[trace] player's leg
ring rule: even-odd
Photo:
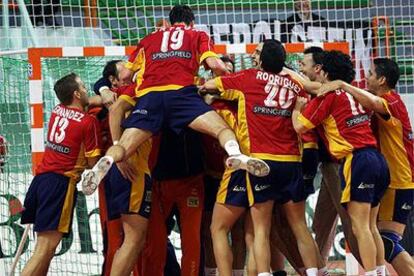
[[[302,257],[303,262],[305,266],[307,275],[317,275],[318,259],[317,260],[318,250],[310,233],[306,223],[305,214],[305,201],[296,202],[290,201],[283,205],[286,215],[287,219],[292,230],[296,238],[299,251]]]
[[[370,220],[370,228],[373,236],[377,251],[376,259],[377,273],[380,276],[385,276],[385,260],[384,245],[379,231],[377,226],[377,222],[379,209],[379,205],[375,207],[371,207]]]
[[[335,206],[333,203],[328,190],[329,189],[328,185],[334,185],[338,187],[338,203],[340,196],[340,181],[338,175],[337,165],[333,164],[332,166],[324,166],[322,170],[322,180],[315,209],[312,228],[315,233],[315,240],[318,245],[322,257],[325,262],[328,260],[330,250],[333,244],[334,240],[338,216]],[[330,181],[335,181],[332,183],[328,182]]]
[[[381,234],[384,246],[385,258],[387,262],[391,263],[398,275],[414,275],[414,259],[408,254],[400,243],[406,227],[406,224],[412,208],[412,203],[414,200],[414,189],[401,190],[388,188],[385,194],[381,200],[379,215],[378,227]]]
[[[241,153],[237,140],[234,133],[222,118],[214,111],[209,111],[195,118],[189,125],[189,127],[195,130],[212,136],[218,139],[221,145],[226,151],[230,157],[226,161],[226,165],[231,168],[248,170],[252,174],[258,176],[266,176],[269,172],[269,167],[265,162],[259,159],[249,157]]]
[[[273,207],[274,200],[269,200],[262,203],[257,203],[253,205],[250,209],[253,224],[254,232],[254,245],[253,247],[257,270],[258,273],[268,273],[270,270],[270,238],[271,218]]]
[[[163,103],[165,94],[153,92],[140,97],[132,112],[124,122],[122,126],[125,130],[122,134],[120,139],[117,144],[110,147],[105,154],[95,165],[91,170],[86,170],[82,175],[81,183],[85,194],[91,194],[103,178],[108,172],[114,162],[115,163],[128,160],[131,155],[135,153],[139,146],[149,139],[153,134],[158,132],[161,128],[164,120],[164,112]],[[130,166],[124,164],[123,168],[120,166],[123,175],[130,173],[131,169]]]
[[[358,244],[359,251],[365,271],[376,271],[376,259],[377,253],[375,241],[373,235],[371,231],[370,222],[371,203],[351,201],[347,205],[347,211],[351,218],[353,232],[357,240]]]
[[[141,251],[144,245],[146,235],[148,220],[145,218],[137,214],[123,214],[121,218],[123,226],[124,236],[124,240],[120,248],[115,255],[114,258],[111,271],[111,275],[129,275],[138,259],[139,254]]]
[[[247,253],[247,262],[246,266],[247,270],[247,275],[250,276],[257,276],[257,272],[256,263],[254,255],[254,232],[253,225],[250,213],[250,211],[248,211],[245,217],[245,241]]]
[[[38,232],[36,245],[32,256],[27,263],[22,271],[21,275],[25,276],[29,276],[46,275],[51,261],[55,253],[56,248],[61,240],[62,238],[62,233],[55,231],[45,231],[43,232]]]
[[[217,267],[214,256],[212,240],[211,236],[210,227],[212,219],[212,214],[220,180],[208,175],[204,179],[204,187],[205,193],[204,208],[202,224],[203,229],[204,251],[205,273],[206,276],[217,276]]]
[[[231,230],[232,254],[233,252],[233,276],[244,276],[244,269],[246,261],[246,247],[244,237],[244,233],[245,215],[242,215],[237,221]]]
[[[215,258],[218,270],[220,276],[232,276],[232,271],[233,255],[229,244],[228,235],[232,227],[239,217],[241,216],[245,209],[244,207],[239,207],[217,203],[216,203],[214,207],[211,226],[211,233],[213,242],[213,246]]]

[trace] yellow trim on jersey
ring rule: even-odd
[[[88,152],[85,152],[84,156],[88,158],[92,157],[95,157],[101,155],[101,150],[99,149],[95,149]]]
[[[149,93],[150,92],[160,92],[172,90],[178,90],[184,87],[185,86],[172,84],[170,85],[154,86],[139,90],[139,88],[137,85],[136,92],[136,97],[141,97]]]
[[[342,192],[341,199],[341,203],[346,203],[350,201],[351,201],[351,179],[352,173],[351,169],[352,169],[351,165],[352,165],[353,154],[352,153],[348,155],[347,154],[343,168],[343,174],[345,182],[345,187]]]
[[[263,153],[251,153],[250,156],[255,158],[259,158],[259,159],[275,161],[288,162],[300,162],[301,160],[301,156],[299,155],[278,155]]]
[[[315,125],[309,120],[301,114],[299,114],[298,118],[297,118],[299,122],[303,124],[307,129],[311,129],[315,128]]]
[[[307,143],[303,143],[303,149],[318,149],[318,144],[314,142],[305,142]]]
[[[250,150],[251,148],[249,136],[248,124],[246,116],[247,113],[245,109],[246,109],[245,99],[244,95],[241,91],[235,90],[231,90],[231,94],[234,94],[238,100],[238,114],[237,112],[238,120],[238,126],[236,135],[240,146],[241,152],[248,155],[250,154]]]
[[[67,189],[63,206],[61,212],[58,226],[57,231],[63,233],[68,233],[70,225],[72,218],[73,209],[75,192],[76,188],[76,182],[77,182],[74,178],[70,178]]]
[[[381,221],[393,221],[393,217],[395,205],[395,199],[396,189],[392,189],[388,188],[387,189],[380,202],[379,214],[378,214],[380,222]]]
[[[132,106],[135,106],[136,102],[134,98],[133,98],[128,95],[124,95],[126,94],[119,96],[118,100],[119,99],[120,99],[128,103]]]
[[[207,51],[205,52],[204,52],[201,56],[199,60],[200,65],[206,58],[213,57],[219,58],[217,54],[212,51]]]
[[[324,128],[324,132],[329,144],[329,151],[335,158],[340,159],[344,158],[353,151],[353,146],[342,137],[337,127],[336,122],[333,116],[331,114],[321,123]]]
[[[138,71],[139,70],[143,68],[141,67],[145,67],[145,57],[145,53],[143,48],[141,48],[134,61],[132,62],[128,61],[125,65],[126,68],[134,72]],[[141,65],[143,65],[144,63],[144,66]]]
[[[248,200],[249,207],[253,206],[255,203],[253,191],[253,187],[252,187],[249,175],[247,171],[245,172],[246,184],[246,188]]]

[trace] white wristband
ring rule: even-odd
[[[115,141],[113,141],[113,145],[116,145],[120,142],[117,140]]]
[[[102,93],[103,90],[109,90],[109,87],[107,86],[101,86],[103,87],[99,88],[99,93]]]

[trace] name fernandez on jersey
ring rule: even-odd
[[[63,118],[70,119],[74,120],[78,122],[82,122],[81,121],[85,115],[84,113],[70,109],[65,108],[64,106],[58,105],[51,111],[58,116],[62,117]]]

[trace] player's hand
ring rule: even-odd
[[[198,91],[199,95],[203,96],[207,94],[208,92],[206,87],[204,86],[206,85],[200,85],[202,86],[198,86]]]
[[[308,99],[304,97],[300,97],[298,96],[296,100],[295,107],[294,109],[300,111],[302,110],[307,103],[308,101]]]
[[[325,83],[316,91],[317,93],[317,97],[322,96],[330,92],[334,91],[338,89],[341,89],[343,84],[343,81],[339,80],[334,80],[336,81],[327,82],[329,83]]]
[[[117,98],[117,94],[108,89],[104,89],[100,92],[101,96],[103,105],[108,108],[115,102]]]
[[[123,161],[121,162],[117,162],[116,164],[122,175],[125,178],[132,182],[136,178],[136,174],[134,169],[132,165],[127,161]]]

